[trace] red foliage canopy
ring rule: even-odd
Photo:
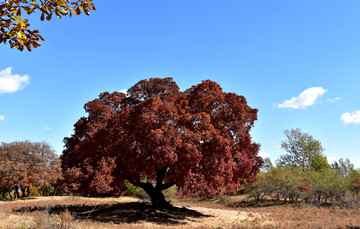
[[[6,192],[10,198],[20,197],[18,191],[20,188],[23,197],[30,195],[30,187],[42,187],[56,184],[57,181],[61,173],[60,170],[60,162],[58,157],[50,145],[44,142],[37,142],[24,141],[20,142],[2,143],[0,145],[0,196],[6,199]],[[15,195],[11,196],[11,191],[15,191]]]
[[[141,80],[127,91],[127,95],[117,92],[111,94],[107,92],[100,94],[99,98],[85,104],[84,108],[89,115],[80,119],[75,125],[75,133],[69,138],[64,139],[66,149],[61,157],[64,176],[64,190],[71,192],[78,192],[94,194],[101,193],[118,193],[126,180],[145,189],[145,184],[151,182],[156,184],[155,188],[161,191],[175,184],[180,189],[185,193],[196,193],[202,195],[213,195],[231,193],[237,190],[245,179],[249,182],[256,181],[258,173],[263,161],[258,155],[259,145],[251,141],[250,131],[257,116],[257,110],[248,106],[245,98],[236,94],[223,92],[221,87],[215,82],[207,80],[181,93],[172,78]]]

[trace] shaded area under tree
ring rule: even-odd
[[[203,214],[197,211],[184,208],[175,207],[164,209],[156,209],[147,203],[132,202],[128,203],[116,203],[93,205],[67,205],[43,206],[23,207],[18,209],[14,209],[13,212],[17,213],[21,212],[46,212],[50,214],[58,214],[67,211],[78,220],[90,220],[103,223],[112,223],[116,224],[145,222],[168,225],[182,225],[187,224],[183,221],[191,221],[212,216]]]

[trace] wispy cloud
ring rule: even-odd
[[[278,108],[286,108],[301,109],[305,109],[305,108],[314,104],[318,98],[322,96],[328,90],[321,87],[314,87],[304,90],[298,97],[294,97],[278,105]]]
[[[342,119],[344,124],[359,124],[360,122],[360,110],[356,110],[358,111],[354,111],[350,113],[346,113],[342,114],[341,119],[341,121]]]
[[[338,102],[336,101],[340,101],[343,99],[340,97],[336,97],[332,99],[327,99],[328,102],[333,103]]]
[[[265,157],[263,158],[268,157],[269,157],[270,153],[266,152],[260,152],[259,155],[261,157]]]
[[[46,130],[45,131],[53,129],[50,127],[43,127],[42,130]]]
[[[0,94],[8,93],[12,93],[22,89],[27,85],[29,84],[29,77],[30,76],[26,75],[21,76],[17,74],[12,74],[12,69],[13,68],[9,67],[4,70],[0,71]]]
[[[5,120],[5,116],[4,115],[0,115],[0,121],[1,121]]]

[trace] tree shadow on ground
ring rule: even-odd
[[[128,223],[136,223],[142,221],[159,224],[176,225],[183,225],[187,223],[183,221],[196,221],[196,219],[211,217],[210,215],[205,215],[197,211],[184,208],[175,207],[167,209],[154,209],[150,204],[135,202],[128,203],[117,203],[93,205],[69,205],[41,206],[35,206],[28,208],[24,208],[14,209],[13,212],[46,212],[49,214],[59,214],[62,212],[68,211],[76,220],[90,220],[105,223],[111,222],[115,224]]]

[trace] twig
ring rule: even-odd
[[[92,210],[90,212],[86,218],[85,221],[89,218],[91,214],[97,206],[97,203]]]

